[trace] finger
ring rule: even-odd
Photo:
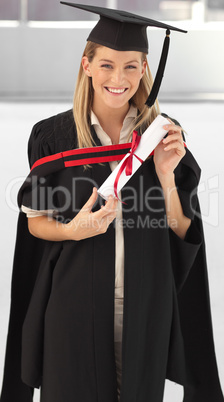
[[[113,214],[113,213],[117,211],[117,207],[118,201],[115,197],[110,197],[107,202],[104,206],[102,210],[103,214],[107,215],[111,213]]]
[[[101,209],[95,212],[94,213],[95,217],[98,219],[102,218],[106,216],[113,215],[113,216],[116,215],[117,211],[117,207],[118,201],[116,198],[112,197],[108,199],[107,204],[101,207]]]
[[[174,133],[176,134],[171,134],[169,135],[164,139],[161,141],[165,144],[167,144],[175,140],[178,140],[182,145],[183,143],[183,139],[181,133]]]
[[[105,206],[109,201],[113,200],[116,200],[117,198],[113,195],[115,194],[110,194],[107,199],[106,201],[105,199]]]
[[[101,219],[102,224],[104,221],[105,223],[108,227],[110,223],[117,217],[117,213],[118,209],[116,207],[115,209],[111,209],[106,215],[105,213]]]
[[[116,217],[116,215],[111,216],[110,214],[109,216],[105,216],[107,217],[102,218],[101,223],[102,227],[104,227],[108,228],[109,225],[113,222]]]
[[[93,190],[91,195],[81,210],[81,211],[85,212],[83,211],[91,211],[98,197],[97,188],[95,187],[93,187]]]
[[[183,144],[179,144],[181,143],[179,141],[175,141],[171,143],[164,148],[164,151],[168,151],[172,149],[178,150],[179,151],[184,154],[186,152],[185,148]]]
[[[117,214],[116,212],[108,214],[107,215],[103,214],[97,213],[102,211],[100,210],[96,212],[92,215],[93,221],[99,222],[98,223],[98,227],[101,227],[106,225],[107,226],[116,218]]]
[[[181,132],[182,130],[182,128],[181,127],[174,124],[174,123],[172,124],[165,125],[162,127],[166,130],[171,131],[177,131]]]

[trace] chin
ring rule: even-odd
[[[114,109],[118,109],[123,108],[127,105],[129,104],[129,100],[131,99],[124,100],[119,102],[119,101],[120,100],[116,99],[112,102],[106,102],[107,106],[108,106]]]

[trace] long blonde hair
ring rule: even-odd
[[[90,115],[93,102],[93,98],[94,92],[92,84],[92,79],[85,74],[81,63],[77,79],[76,87],[74,95],[73,108],[73,113],[76,125],[77,131],[78,146],[81,148],[86,147],[91,147],[95,144],[91,134],[91,128]],[[130,130],[129,140],[132,134],[133,130],[138,130],[142,134],[160,112],[159,109],[158,101],[149,109],[145,104],[145,102],[151,89],[153,83],[153,79],[150,71],[146,57],[146,54],[142,53],[142,62],[146,60],[146,70],[140,82],[138,90],[130,100],[130,103],[137,107],[139,113],[136,119],[134,120],[133,125]],[[88,41],[83,53],[82,57],[86,56],[90,64],[93,59],[97,48],[103,46],[89,41]]]

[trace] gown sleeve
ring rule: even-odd
[[[34,164],[41,159],[57,153],[55,144],[56,142],[54,128],[54,122],[53,118],[48,119],[38,123],[33,127],[28,144],[28,152],[29,164],[31,169],[30,173],[24,182],[18,194],[18,204],[22,211],[26,213],[28,217],[32,217],[49,214],[55,216],[57,213],[57,197],[55,193],[54,196],[48,203],[50,197],[48,197],[48,188],[54,186],[55,179],[53,174],[49,174],[44,177],[43,178],[41,172],[37,173],[35,169],[33,169]]]
[[[22,402],[30,402],[33,397],[33,388],[24,384],[21,379],[21,355],[22,327],[30,301],[44,249],[49,242],[35,238],[29,233],[27,223],[27,218],[25,214],[20,212],[18,217],[16,243],[15,247],[12,276],[10,313],[6,346],[5,361],[2,387],[1,398],[1,402],[9,402],[13,401]],[[48,155],[54,153],[53,130],[53,117],[48,120],[38,123],[33,127],[28,144],[28,154],[30,167],[38,159]],[[44,140],[47,136],[49,141]]]
[[[187,150],[185,156],[175,171],[175,180],[177,189],[184,215],[190,219],[191,223],[184,240],[177,236],[172,229],[169,229],[170,237],[171,254],[174,276],[177,292],[180,292],[186,280],[200,248],[202,243],[202,235],[201,233],[199,219],[201,219],[199,212],[199,203],[197,193],[197,188],[200,176],[200,169],[192,154]]]
[[[220,384],[216,359],[213,333],[211,309],[205,242],[202,219],[197,191],[198,185],[200,178],[200,168],[188,148],[184,157],[175,170],[175,177],[176,185],[180,200],[185,216],[191,219],[191,223],[184,240],[180,238],[169,228],[170,240],[170,247],[173,271],[176,290],[176,298],[178,302],[178,315],[179,317],[186,361],[188,369],[188,375],[194,379],[195,386],[193,387],[188,384],[184,384],[184,395],[183,402],[193,402],[210,401],[223,402],[223,396]],[[173,340],[171,350],[173,350],[173,355],[172,364],[168,366],[168,374],[167,378],[172,379],[175,372],[175,361],[178,362],[178,353],[176,353],[175,340]]]
[[[169,229],[170,239],[170,245],[172,264],[177,293],[180,292],[184,284],[193,265],[200,248],[202,244],[203,236],[201,232],[201,223],[199,222],[201,218],[198,198],[197,194],[197,190],[201,174],[201,170],[194,157],[188,148],[186,148],[186,153],[174,172],[175,174],[175,181],[184,215],[190,219],[191,223],[184,240],[177,236],[171,228]],[[170,118],[176,125],[181,126],[179,122],[174,118]],[[162,113],[164,117],[169,118],[168,114]],[[183,139],[185,142],[185,137],[183,131],[182,132]]]

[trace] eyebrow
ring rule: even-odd
[[[100,59],[99,62],[107,62],[115,64],[114,63],[114,62],[108,59]],[[134,63],[139,63],[139,61],[137,60],[132,60],[125,63],[126,64],[130,64],[136,62]]]

